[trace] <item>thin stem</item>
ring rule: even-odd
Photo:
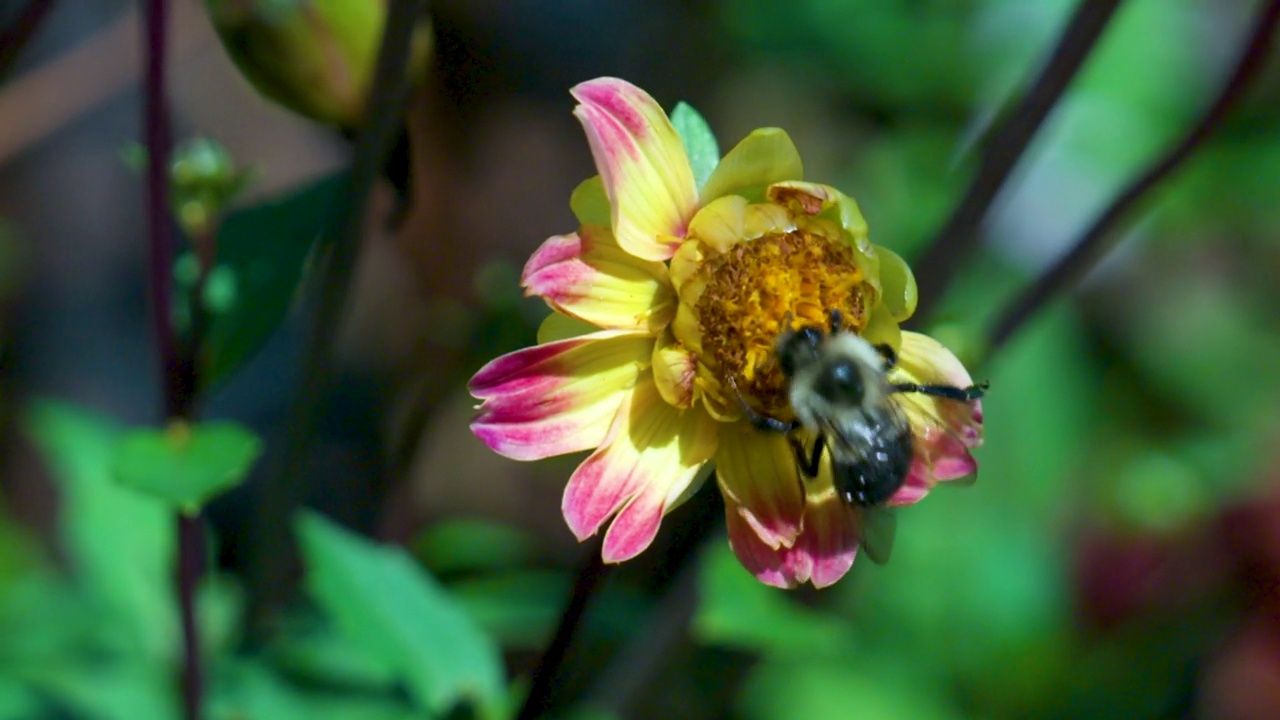
[[[1021,101],[983,146],[979,167],[964,196],[916,266],[916,273],[921,291],[916,312],[918,317],[926,318],[963,263],[976,247],[978,239],[977,230],[1013,169],[1024,154],[1032,138],[1058,101],[1091,52],[1122,0],[1081,0],[1059,39],[1049,59]]]
[[[590,699],[596,704],[623,716],[634,695],[660,666],[669,649],[684,637],[693,614],[680,609],[695,607],[696,603],[683,603],[696,589],[696,569],[691,567],[709,538],[723,528],[724,505],[714,482],[708,482],[683,508],[677,524],[678,531],[663,552],[661,566],[647,576],[656,583],[659,598],[643,633],[624,647],[595,684],[599,689]],[[531,689],[518,716],[518,720],[529,720],[544,715],[556,702],[564,663],[583,620],[589,602],[607,568],[601,561],[602,540],[596,539],[588,549],[576,575],[571,596],[552,641],[534,671]],[[619,667],[631,669],[628,682],[621,687],[611,686],[621,671]]]
[[[580,628],[590,600],[607,571],[602,559],[602,540],[597,537],[584,551],[584,555],[577,570],[569,600],[563,613],[552,640],[540,659],[532,677],[532,685],[518,716],[518,720],[530,720],[541,716],[550,708],[560,677],[560,672],[569,649]]]
[[[193,413],[197,378],[193,349],[180,340],[172,322],[174,239],[170,200],[170,155],[172,140],[165,83],[168,9],[167,0],[147,0],[145,4],[144,53],[145,58],[144,129],[147,152],[146,190],[150,261],[151,317],[162,376],[164,413],[169,420],[189,420]],[[198,515],[178,517],[176,528],[178,551],[178,592],[184,648],[182,681],[184,716],[187,720],[199,720],[202,716],[203,680],[195,600],[197,585],[202,570],[203,540],[201,519]]]
[[[359,257],[369,195],[397,139],[410,89],[408,70],[413,32],[425,9],[425,0],[391,0],[363,125],[356,137],[353,163],[346,190],[325,235],[316,293],[318,303],[307,348],[299,393],[293,405],[280,471],[269,476],[264,484],[256,522],[255,536],[253,616],[261,622],[269,608],[283,600],[289,585],[278,580],[289,576],[294,560],[288,535],[290,514],[301,502],[304,485],[304,462],[322,401],[330,386],[333,342],[341,321],[347,295]]]
[[[1247,44],[1230,76],[1215,99],[1198,121],[1166,154],[1159,158],[1115,199],[1085,232],[1068,253],[1000,313],[989,336],[988,350],[998,349],[1050,298],[1079,282],[1088,272],[1113,246],[1120,236],[1116,231],[1118,225],[1150,191],[1173,172],[1220,127],[1233,107],[1244,95],[1263,67],[1271,49],[1280,12],[1280,0],[1269,0],[1259,12]]]
[[[0,32],[0,81],[5,78],[25,46],[55,4],[57,0],[30,0],[15,20]]]

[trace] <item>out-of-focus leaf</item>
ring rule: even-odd
[[[85,662],[36,668],[31,669],[33,686],[57,702],[71,709],[75,717],[90,720],[171,720],[178,715],[176,688],[167,666],[138,663]]]
[[[253,432],[236,423],[223,421],[192,424],[176,423],[164,430],[132,430],[121,440],[114,462],[116,478],[122,485],[157,498],[179,511],[190,513],[196,511],[211,498],[243,481],[262,450],[263,444]]]
[[[310,253],[347,181],[347,173],[340,173],[321,180],[287,197],[231,213],[221,223],[218,234],[218,268],[229,268],[234,275],[235,297],[222,312],[210,312],[206,334],[201,347],[201,380],[205,387],[215,385],[248,360],[281,324],[298,291]]]
[[[414,552],[434,574],[441,575],[463,572],[504,569],[527,564],[537,557],[536,542],[530,534],[508,524],[478,519],[441,521],[429,527],[413,545]]]
[[[504,647],[515,647],[534,650],[545,646],[562,612],[565,599],[569,590],[569,580],[565,574],[558,572],[529,570],[501,572],[451,583],[449,589],[457,601],[471,616],[480,627]]]
[[[700,571],[700,601],[693,623],[693,633],[700,641],[774,654],[821,656],[841,655],[855,649],[854,637],[847,624],[838,618],[796,605],[785,592],[763,585],[746,571],[727,547],[717,547],[707,552]]]
[[[160,501],[118,486],[112,474],[113,459],[122,431],[114,423],[69,404],[47,401],[37,403],[27,419],[28,430],[50,466],[62,494],[63,515],[59,527],[78,578],[105,612],[99,619],[104,628],[120,635],[132,650],[153,659],[171,659],[177,646],[177,616],[173,598],[173,516]]]
[[[199,587],[196,606],[200,627],[202,645],[210,655],[218,655],[233,648],[239,639],[239,630],[243,624],[244,604],[244,594],[242,588],[229,575],[203,577]]]
[[[29,688],[12,679],[0,677],[0,720],[36,720],[43,717],[47,717],[48,713],[36,696]]]
[[[691,106],[683,102],[678,102],[670,116],[672,123],[680,137],[692,167],[696,189],[701,189],[720,160],[720,152],[717,140],[707,121]]]
[[[782,720],[792,718],[822,718],[826,720],[956,720],[965,716],[948,704],[939,688],[910,668],[878,663],[872,657],[865,663],[836,664],[826,661],[789,658],[761,664],[751,675],[744,687],[738,703],[742,716],[751,720]]]
[[[348,695],[330,688],[319,689],[315,686],[293,685],[265,664],[253,661],[227,661],[217,668],[209,704],[209,717],[213,720],[368,720],[425,720],[424,715],[393,695],[357,694]]]
[[[311,619],[295,618],[281,626],[280,631],[273,636],[268,652],[272,664],[286,674],[304,683],[326,687],[355,689],[361,691],[385,692],[391,688],[397,680],[396,669],[382,659],[373,657],[364,645],[345,634],[328,622],[316,622]]]
[[[318,515],[307,513],[298,518],[298,532],[307,570],[307,586],[314,598],[345,633],[365,646],[369,653],[393,666],[418,704],[435,713],[445,713],[462,701],[472,704],[485,719],[503,716],[506,703],[504,672],[497,648],[455,601],[401,549],[381,546],[350,533]]]

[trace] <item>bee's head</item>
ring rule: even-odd
[[[807,327],[786,332],[778,338],[775,349],[780,369],[788,379],[792,379],[798,371],[817,362],[820,357],[820,350],[826,336],[823,331],[812,327]]]

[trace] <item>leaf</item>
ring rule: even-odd
[[[473,703],[482,717],[493,718],[505,715],[504,671],[497,647],[454,600],[401,549],[381,546],[352,534],[315,513],[304,513],[298,518],[297,529],[307,571],[306,584],[312,595],[348,637],[394,668],[416,702],[425,709],[442,715],[461,702]]]
[[[235,423],[224,421],[193,424],[176,423],[164,430],[133,430],[122,439],[114,459],[115,477],[120,484],[155,497],[183,512],[193,513],[212,497],[242,482],[262,451],[262,442],[254,433]]]
[[[120,487],[112,478],[112,461],[123,430],[110,421],[69,404],[47,401],[36,403],[26,419],[26,427],[52,471],[62,496],[61,535],[72,565],[84,587],[101,607],[98,624],[119,634],[132,649],[151,659],[172,660],[177,644],[177,615],[173,600],[172,573],[174,550],[172,514],[157,500]]]
[[[768,661],[755,668],[745,684],[739,700],[740,716],[749,720],[771,720],[775,718],[823,718],[827,720],[957,720],[963,716],[958,710],[949,706],[941,689],[908,667],[895,667],[892,661],[871,657],[860,663],[844,664],[794,658]]]
[[[569,579],[564,573],[555,571],[521,570],[508,570],[478,578],[463,580],[451,584],[449,589],[456,599],[485,631],[497,639],[504,647],[538,650],[546,645],[564,608],[564,603],[569,591]]]
[[[424,532],[413,545],[416,555],[437,575],[472,571],[513,568],[528,563],[536,558],[535,541],[528,533],[506,524],[478,519],[462,519],[435,523]]]
[[[0,678],[0,718],[7,720],[31,719],[48,716],[47,709],[43,709],[41,704],[33,692],[28,688],[9,678]]]
[[[671,121],[682,141],[692,168],[697,189],[701,190],[720,160],[720,152],[717,140],[708,123],[693,107],[683,102],[678,102],[671,115]]]
[[[211,690],[208,717],[212,720],[422,720],[424,716],[395,695],[341,694],[323,686],[294,685],[278,675],[271,667],[256,661],[234,660],[222,664]]]
[[[347,183],[346,173],[339,173],[319,181],[287,197],[231,213],[223,220],[218,233],[218,267],[224,279],[219,287],[232,298],[217,312],[211,312],[201,348],[200,375],[203,389],[216,385],[250,359],[281,324],[293,302],[303,278],[307,260],[328,219],[339,193]],[[235,289],[227,293],[228,283]]]

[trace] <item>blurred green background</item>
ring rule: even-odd
[[[845,0],[551,3],[447,0],[431,4],[434,49],[386,181],[378,187],[337,353],[339,383],[324,397],[305,460],[306,503],[349,529],[309,514],[265,520],[297,530],[302,562],[263,575],[262,554],[290,554],[254,533],[274,484],[307,334],[305,315],[286,314],[330,186],[350,157],[344,134],[263,100],[230,61],[201,3],[176,2],[171,78],[177,138],[214,137],[251,176],[221,228],[243,310],[260,326],[205,403],[207,416],[239,420],[263,436],[268,450],[247,484],[209,507],[211,575],[200,591],[212,717],[230,719],[509,717],[559,619],[581,553],[559,516],[560,492],[578,457],[522,465],[496,457],[469,434],[465,381],[486,359],[529,343],[545,308],[519,296],[518,267],[543,238],[570,230],[569,191],[593,170],[566,89],[585,78],[617,74],[649,90],[667,109],[685,99],[705,114],[725,148],[757,126],[783,126],[795,139],[810,179],[833,184],[859,200],[874,241],[917,259],[960,199],[987,133],[1038,70],[1075,5],[1065,0]],[[729,553],[716,500],[707,492],[669,517],[653,550],[610,573],[597,591],[552,700],[558,718],[1280,718],[1280,371],[1280,75],[1274,62],[1224,128],[1142,206],[1115,253],[972,372],[991,381],[978,483],[939,491],[902,513],[893,561],[881,568],[861,561],[834,589],[784,592],[758,585]],[[154,423],[159,387],[146,322],[141,179],[120,156],[139,135],[135,11],[123,1],[63,0],[0,87],[0,481],[0,718],[168,718],[178,716],[172,529],[160,507],[111,481],[111,451],[127,425]],[[1242,0],[1127,0],[1028,151],[981,229],[982,243],[924,329],[975,362],[993,315],[1071,244],[1114,195],[1193,122],[1228,73],[1259,3]],[[291,268],[275,286],[255,266]]]

